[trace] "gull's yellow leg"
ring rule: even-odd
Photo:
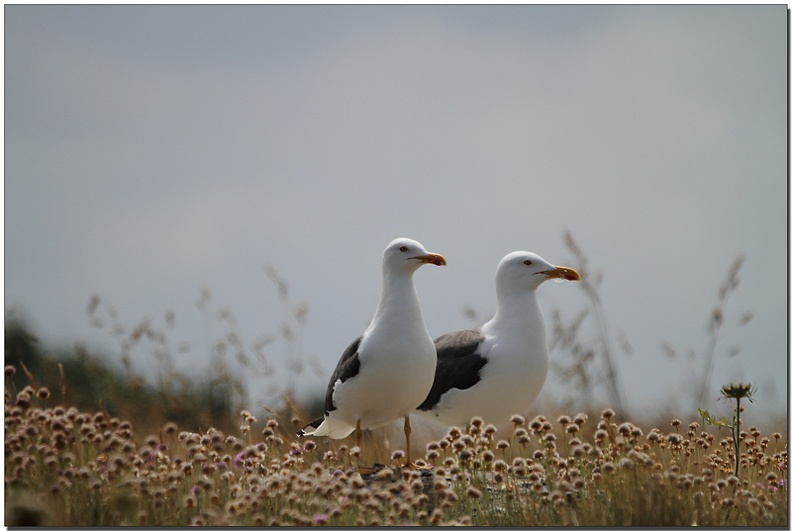
[[[412,459],[411,453],[411,449],[410,436],[412,432],[409,416],[405,416],[404,421],[404,430],[406,442],[406,456],[407,462],[406,467],[413,469],[430,469],[432,468],[429,464],[419,466],[414,463]]]

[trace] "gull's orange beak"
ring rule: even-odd
[[[434,253],[428,253],[427,255],[414,257],[414,259],[418,260],[425,264],[432,264],[438,266],[448,265],[447,264],[445,259],[442,255]]]
[[[580,277],[579,273],[573,269],[560,266],[558,266],[554,269],[542,272],[549,278],[556,278],[571,281],[579,281]]]

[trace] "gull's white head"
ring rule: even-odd
[[[572,281],[580,281],[580,275],[573,269],[551,264],[535,253],[523,251],[516,251],[506,255],[499,264],[496,273],[496,283],[499,289],[518,290],[534,290],[546,280],[553,278]]]
[[[418,269],[421,265],[428,264],[433,264],[439,266],[446,265],[446,260],[442,255],[434,253],[428,252],[420,242],[407,238],[397,238],[390,243],[385,249],[383,256],[383,266],[386,270],[394,272],[412,273]]]

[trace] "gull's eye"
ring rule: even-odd
[[[530,260],[525,260],[523,263],[527,266],[529,266],[533,265],[533,262]]]
[[[405,252],[406,252],[410,249],[407,246],[403,245],[401,246],[400,246],[399,250],[404,253]]]

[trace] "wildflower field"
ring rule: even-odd
[[[200,432],[184,431],[173,422],[141,431],[126,419],[57,404],[49,389],[26,385],[15,391],[19,375],[12,365],[5,367],[5,525],[107,526],[268,525],[551,525],[616,526],[683,525],[726,526],[788,526],[787,441],[781,433],[764,434],[754,427],[738,430],[737,444],[725,428],[674,420],[666,426],[647,428],[618,420],[618,414],[608,408],[595,418],[583,413],[555,418],[513,416],[510,429],[499,431],[475,417],[467,427],[450,429],[445,437],[427,444],[418,469],[403,468],[403,453],[397,450],[383,466],[372,467],[361,456],[381,453],[385,444],[374,432],[360,448],[293,435],[300,418],[284,422],[274,418],[260,419],[243,410],[232,433],[210,428]],[[739,470],[736,466],[736,447],[739,451]]]

